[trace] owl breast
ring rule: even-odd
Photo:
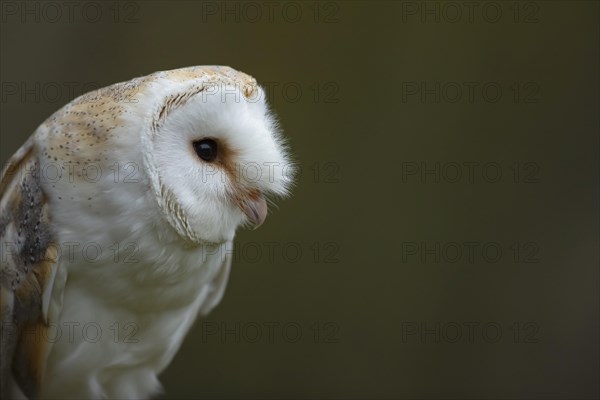
[[[185,250],[173,248],[161,250],[152,261],[144,259],[142,255],[131,265],[106,264],[95,267],[70,265],[69,283],[65,288],[62,313],[56,327],[55,343],[48,359],[44,398],[147,398],[161,389],[157,375],[167,367],[180,347],[185,336],[202,309],[214,306],[216,292],[223,289],[214,286],[214,282],[225,267],[224,258],[229,250],[226,243],[209,250]],[[190,262],[188,271],[183,272],[181,267],[169,272],[170,264],[156,265],[161,256],[180,266]],[[111,278],[101,278],[113,274]]]

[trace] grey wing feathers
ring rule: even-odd
[[[3,399],[12,398],[16,384],[22,393],[30,399],[38,398],[50,343],[39,333],[48,328],[48,308],[57,268],[57,248],[50,229],[49,207],[40,182],[39,166],[35,149],[30,139],[9,161],[3,169],[0,179],[0,336],[0,394]]]

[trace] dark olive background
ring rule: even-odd
[[[281,201],[260,230],[238,232],[236,259],[225,299],[207,320],[198,321],[171,365],[162,376],[167,398],[597,398],[599,394],[598,298],[599,6],[595,1],[562,1],[477,3],[472,22],[462,2],[462,18],[452,23],[455,13],[445,3],[429,2],[440,14],[420,16],[402,12],[424,4],[411,2],[295,2],[285,10],[278,5],[270,21],[267,3],[227,3],[234,14],[214,15],[207,12],[224,6],[216,2],[149,1],[121,4],[118,22],[105,13],[96,24],[77,11],[72,22],[65,16],[56,22],[39,10],[40,21],[4,13],[1,29],[1,161],[5,162],[40,122],[73,97],[66,88],[74,84],[74,93],[157,71],[192,65],[223,64],[245,71],[272,88],[270,98],[302,171],[290,199]],[[411,177],[403,180],[406,163],[425,163],[430,169],[438,162],[446,167],[470,162],[497,163],[503,175],[497,183],[483,178],[479,167],[473,181]],[[452,263],[453,252],[419,257],[405,254],[411,243],[431,247],[453,243],[476,242],[474,263],[464,257]],[[413,84],[440,85],[440,99],[426,92],[424,100],[403,90]],[[480,255],[485,243],[499,246],[503,254],[497,263]],[[484,85],[503,89],[498,101],[482,96]],[[38,95],[13,95],[9,88],[36,88]],[[470,102],[464,82],[475,82],[474,98]],[[514,178],[515,162],[523,173],[517,183]],[[520,242],[519,260],[514,260],[514,242]],[[453,102],[457,84],[463,89],[462,97]],[[503,11],[497,22],[491,22],[496,7]],[[433,332],[410,335],[414,327]],[[303,11],[300,20],[294,23],[296,9]],[[468,324],[476,324],[470,340]],[[264,15],[254,21],[257,8]],[[113,3],[103,3],[104,14]],[[267,326],[274,326],[272,341]]]

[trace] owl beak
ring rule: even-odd
[[[242,210],[244,213],[253,224],[255,229],[259,227],[265,221],[267,214],[267,205],[266,201],[264,197],[261,193],[258,193],[246,198],[242,203]]]

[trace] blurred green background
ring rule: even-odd
[[[599,3],[594,1],[466,2],[229,2],[200,1],[80,2],[70,15],[64,2],[54,2],[61,15],[39,2],[2,2],[1,47],[1,162],[5,162],[35,128],[54,111],[84,91],[156,71],[205,64],[228,65],[253,75],[269,89],[270,99],[302,170],[291,198],[282,202],[259,231],[239,231],[233,270],[225,298],[209,318],[197,322],[171,366],[162,374],[166,399],[195,398],[599,398],[599,221],[598,208],[599,116]]]

